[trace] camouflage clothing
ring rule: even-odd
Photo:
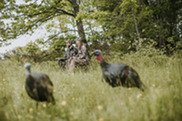
[[[75,56],[78,54],[78,50],[73,46],[71,48],[67,48],[67,49],[63,58],[60,58],[59,62],[58,60],[58,63],[61,68],[65,68],[66,65],[70,58],[70,57]]]
[[[90,59],[88,51],[86,47],[87,46],[82,45],[81,49],[79,51],[78,49],[78,53],[77,56],[70,60],[68,64],[68,68],[70,72],[74,72],[73,71],[75,67],[75,64],[82,65],[87,65],[88,64]]]
[[[76,60],[79,62],[85,62],[89,60],[89,54],[87,50],[86,46],[82,45],[81,49],[77,51],[79,52],[78,53],[75,59]]]
[[[65,60],[63,61],[70,59],[70,57],[75,56],[79,53],[78,52],[77,47],[76,49],[73,45],[71,48],[67,48],[67,49],[63,58],[61,58],[61,60]]]

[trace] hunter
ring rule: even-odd
[[[66,43],[67,48],[65,53],[64,56],[65,57],[60,58],[56,58],[58,61],[59,66],[62,68],[64,68],[68,66],[69,65],[67,65],[70,60],[71,62],[71,58],[77,55],[78,53],[78,49],[73,46],[72,40],[67,40]]]

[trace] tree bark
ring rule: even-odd
[[[83,26],[83,22],[80,20],[76,20],[77,27],[79,36],[83,38],[85,41],[85,34]]]
[[[83,23],[81,19],[77,20],[76,21],[76,23],[78,31],[79,36],[83,38],[84,40],[85,38],[85,32],[83,27]],[[73,0],[71,1],[73,6],[75,17],[76,18],[78,13],[79,13],[79,6],[76,0]]]

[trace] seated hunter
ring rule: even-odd
[[[77,48],[74,47],[72,43],[72,40],[67,40],[66,43],[67,48],[65,53],[64,56],[65,57],[60,58],[56,58],[58,61],[58,63],[61,68],[65,68],[67,65],[67,64],[71,58],[77,55],[78,53],[78,52]]]
[[[75,67],[75,65],[88,65],[89,63],[90,58],[87,47],[86,41],[85,41],[80,37],[76,39],[76,42],[78,50],[78,54],[75,56],[71,57],[68,63],[68,70],[69,72],[73,72]]]

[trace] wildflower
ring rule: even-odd
[[[137,95],[138,100],[142,95],[141,93]]]
[[[103,121],[103,117],[102,119],[100,116],[99,121]]]
[[[64,106],[67,104],[66,101],[62,101],[61,105]]]
[[[20,119],[23,117],[20,115],[18,115],[17,118]]]
[[[30,108],[29,111],[32,112],[33,110],[34,109]]]
[[[98,108],[98,110],[102,110],[103,107],[100,105],[96,108]]]
[[[46,108],[47,107],[46,104],[43,104],[43,107]]]

